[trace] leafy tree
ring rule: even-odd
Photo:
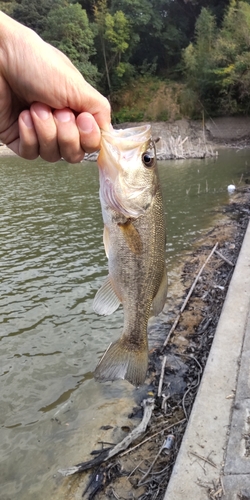
[[[117,63],[115,70],[118,77],[122,77],[126,70],[126,63],[121,61],[122,55],[126,52],[129,47],[130,31],[130,24],[124,13],[121,11],[117,11],[112,15],[107,13],[105,21],[105,36],[106,40],[110,43],[110,48],[114,55],[113,61]]]
[[[43,38],[66,54],[84,76],[91,84],[95,84],[97,79],[97,68],[89,60],[91,56],[95,53],[94,42],[94,33],[90,26],[86,13],[79,4],[66,4],[64,5],[59,5],[59,7],[51,9],[48,15],[45,28],[42,34]]]
[[[0,3],[0,10],[4,12],[4,13],[9,15],[12,16],[13,11],[16,6],[16,1],[14,0],[1,0]]]
[[[95,20],[98,32],[98,36],[100,47],[100,51],[102,55],[102,60],[99,59],[99,64],[103,69],[102,73],[105,74],[107,89],[110,94],[117,85],[118,81],[123,78],[126,72],[129,69],[128,56],[125,55],[129,48],[132,34],[129,20],[123,11],[119,10],[116,11],[112,14],[107,5],[107,0],[99,0],[95,6],[94,10]]]
[[[195,12],[195,20],[199,16],[200,12],[203,7],[208,8],[209,8],[212,14],[216,16],[217,24],[220,24],[223,19],[225,11],[230,2],[230,0],[184,0],[185,5],[190,5],[193,9],[194,14]]]
[[[240,112],[248,112],[250,109],[250,6],[248,2],[242,1],[231,0],[229,8],[224,18],[223,25],[217,40],[216,55],[217,68],[216,73],[221,85],[221,102],[222,110],[227,113]]]
[[[213,110],[218,104],[218,91],[216,83],[216,77],[213,71],[215,69],[216,65],[214,58],[214,54],[216,39],[216,33],[217,31],[215,18],[208,9],[202,8],[200,15],[197,20],[195,28],[195,42],[190,44],[184,51],[183,55],[187,78],[187,82],[190,88],[197,93],[197,101],[209,111]]]
[[[48,14],[52,7],[56,8],[64,0],[18,0],[18,2],[14,8],[12,13],[12,17],[16,20],[28,27],[36,31],[40,35],[44,31],[47,20]]]
[[[97,58],[98,62],[99,62],[98,67],[101,68],[104,66],[104,71],[101,71],[102,77],[104,73],[105,74],[107,86],[109,94],[111,93],[111,83],[110,70],[110,66],[108,62],[109,55],[108,54],[108,50],[105,37],[106,24],[105,22],[106,16],[108,12],[107,4],[107,0],[99,0],[94,7],[94,17],[97,28],[97,30],[99,45],[97,42],[97,55],[99,55]],[[103,56],[100,58],[100,53]]]

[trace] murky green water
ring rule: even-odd
[[[114,413],[116,401],[132,397],[132,389],[125,381],[114,384],[98,384],[93,380],[92,372],[100,355],[110,342],[118,336],[122,322],[122,310],[107,318],[96,316],[92,310],[92,300],[108,268],[102,244],[102,224],[98,193],[98,174],[96,164],[90,163],[73,166],[60,162],[54,166],[39,160],[35,162],[1,157],[0,162],[0,395],[0,458],[1,500],[38,500],[51,499],[57,486],[53,476],[59,467],[76,463],[83,458],[84,450],[102,419],[103,408],[109,406]],[[161,162],[159,166],[168,217],[168,240],[167,249],[168,265],[173,276],[182,252],[192,247],[193,239],[210,225],[217,208],[228,201],[227,185],[250,175],[250,152],[246,150],[238,151],[221,151],[218,159]]]

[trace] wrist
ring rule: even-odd
[[[16,59],[16,55],[17,49],[19,52],[19,59],[22,52],[20,51],[21,47],[29,46],[30,47],[34,47],[40,38],[34,31],[18,22],[13,19],[7,15],[0,11],[0,72],[6,77],[11,71],[12,66],[15,65]]]

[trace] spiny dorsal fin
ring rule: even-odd
[[[96,313],[102,315],[109,315],[113,313],[119,306],[121,302],[113,288],[109,276],[108,276],[103,284],[96,294],[93,303],[93,308]]]

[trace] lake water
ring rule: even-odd
[[[52,165],[40,160],[30,162],[14,157],[0,157],[0,402],[0,458],[1,500],[41,500],[54,498],[60,480],[54,476],[59,468],[79,462],[87,455],[102,424],[108,424],[108,415],[115,415],[118,402],[125,413],[134,403],[134,389],[125,382],[99,384],[93,380],[93,371],[101,354],[112,340],[118,337],[122,323],[122,309],[108,317],[98,317],[92,310],[93,298],[107,272],[107,263],[102,242],[102,223],[98,192],[98,171],[95,163],[85,163],[73,166],[63,162]],[[212,225],[213,217],[218,217],[217,209],[228,202],[227,184],[243,182],[250,173],[250,151],[223,150],[217,159],[159,162],[159,166],[168,224],[167,260],[171,279],[178,275],[178,263],[184,251],[191,249],[195,238]],[[68,498],[66,494],[60,500]]]

